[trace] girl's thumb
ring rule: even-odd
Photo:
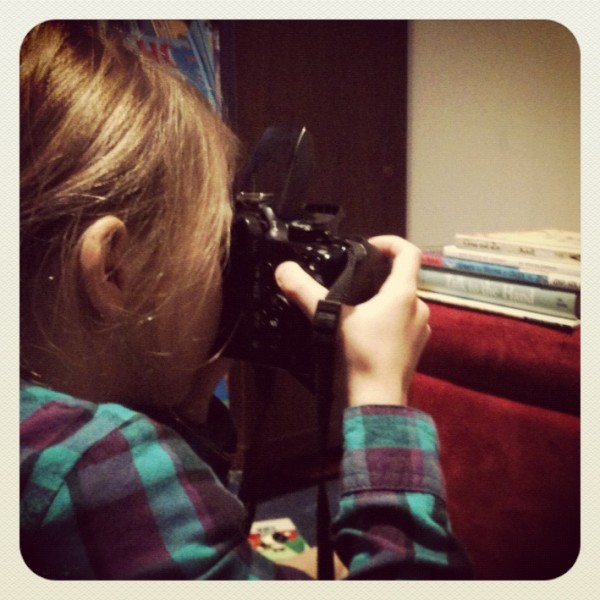
[[[310,320],[315,312],[318,301],[324,298],[327,294],[327,289],[321,285],[302,269],[298,263],[287,261],[278,266],[275,271],[275,279],[280,288],[287,298],[299,307]]]

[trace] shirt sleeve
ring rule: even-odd
[[[336,551],[349,570],[348,579],[463,579],[471,576],[470,560],[452,532],[446,508],[444,482],[439,462],[437,433],[432,419],[423,412],[407,407],[370,406],[346,409],[344,424],[345,448],[342,471],[342,493],[339,512],[333,524]]]
[[[138,414],[94,442],[69,469],[33,537],[28,552],[40,575],[53,579],[209,579],[234,580],[306,578],[304,572],[275,564],[251,548],[246,537],[244,507],[177,433]],[[437,439],[430,421],[420,412],[379,407],[368,409],[347,409],[345,420],[346,446],[342,479],[343,493],[338,517],[333,522],[336,550],[349,568],[349,578],[425,578],[458,576],[463,565],[459,546],[451,534],[443,499],[442,483],[437,462]],[[56,459],[64,464],[64,453]]]

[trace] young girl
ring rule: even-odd
[[[211,354],[221,310],[221,271],[228,250],[231,209],[228,192],[236,150],[235,138],[191,86],[176,74],[128,50],[97,23],[49,22],[32,29],[22,45],[21,59],[21,551],[28,566],[41,576],[56,579],[210,578],[227,579],[306,578],[305,571],[276,565],[249,549],[243,507],[220,482],[230,438],[228,416],[211,403],[212,390],[228,368],[225,361]],[[340,508],[333,525],[335,548],[350,578],[448,578],[468,575],[467,559],[449,529],[434,426],[427,415],[406,407],[408,387],[429,333],[427,307],[415,297],[420,253],[400,237],[383,236],[371,242],[393,258],[392,272],[378,294],[364,305],[343,309],[338,351],[342,392],[349,402],[344,417],[345,450]],[[284,263],[275,274],[281,289],[310,316],[327,292],[294,263]]]

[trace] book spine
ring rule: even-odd
[[[580,326],[580,320],[570,317],[548,315],[527,310],[518,309],[490,303],[467,299],[442,293],[418,290],[418,295],[421,299],[446,305],[473,310],[486,313],[500,315],[534,323],[541,324],[571,331]]]
[[[513,254],[494,253],[468,249],[459,247],[455,245],[448,245],[443,247],[443,255],[450,257],[481,262],[504,265],[539,273],[558,273],[574,275],[580,275],[581,269],[580,263],[576,262],[551,261],[535,259]]]
[[[422,257],[422,265],[453,270],[461,272],[478,274],[512,280],[518,282],[527,283],[555,288],[580,290],[581,280],[579,275],[534,272],[507,265],[468,260],[433,254],[424,253]]]
[[[218,109],[219,105],[218,95],[216,89],[215,57],[213,45],[213,35],[209,24],[203,21],[193,21],[189,28],[188,39],[199,66],[206,88],[204,93],[208,98],[213,106]]]
[[[572,317],[579,318],[579,293],[571,291],[545,288],[475,275],[466,275],[434,268],[422,267],[419,274],[419,289],[467,298],[551,315]]]
[[[525,243],[508,240],[499,240],[490,238],[483,236],[463,234],[455,234],[455,241],[457,246],[467,249],[476,250],[494,253],[504,253],[546,260],[563,261],[569,263],[571,262],[580,263],[580,251],[573,249],[553,248],[549,246],[540,246],[530,243]]]

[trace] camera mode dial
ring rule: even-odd
[[[324,229],[318,226],[313,222],[309,222],[298,220],[289,223],[288,228],[288,241],[295,243],[306,243],[323,241],[327,239],[327,234]]]

